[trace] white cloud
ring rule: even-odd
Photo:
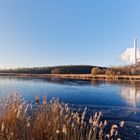
[[[121,60],[127,64],[133,64],[135,61],[135,52],[134,48],[127,48],[121,55]],[[140,51],[137,47],[137,58],[140,58]]]

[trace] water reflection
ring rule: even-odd
[[[113,80],[108,81],[104,81],[92,80],[91,82],[93,86],[100,86],[102,84],[106,84],[112,86],[113,86],[114,89],[115,86],[119,87],[120,90],[118,90],[118,93],[127,105],[133,107],[139,107],[140,105],[140,81],[111,81]]]
[[[140,108],[140,82],[120,81],[121,82],[115,81],[98,81],[92,80],[94,81],[84,80],[71,80],[55,78],[34,78],[28,77],[24,78],[4,77],[0,77],[0,95],[6,95],[10,90],[15,91],[16,91],[22,94],[24,98],[29,100],[33,100],[36,95],[39,95],[43,97],[45,94],[50,99],[55,96],[60,98],[63,102],[67,102],[71,104],[89,105],[106,106],[114,106],[135,107]]]
[[[139,83],[134,83],[128,86],[122,86],[121,89],[121,97],[129,104],[134,107],[137,107],[137,105],[140,101],[140,88]]]

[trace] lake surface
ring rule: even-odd
[[[118,124],[120,121],[124,120],[126,125],[122,133],[124,140],[130,140],[134,139],[136,140],[140,140],[140,86],[140,82],[109,82],[78,80],[71,80],[51,78],[46,78],[42,79],[36,78],[25,78],[5,77],[0,77],[0,96],[6,96],[12,92],[21,94],[24,99],[30,102],[34,103],[36,95],[40,97],[47,96],[47,101],[55,97],[59,97],[59,100],[66,103],[69,103],[69,106],[74,109],[84,109],[84,107],[88,107],[88,113],[91,114],[95,113],[97,111],[102,111],[104,119],[112,123]]]
[[[135,140],[140,139],[140,106],[140,82],[109,82],[78,80],[71,80],[51,78],[45,78],[41,79],[37,78],[25,78],[5,77],[0,77],[0,96],[7,96],[10,92],[22,94],[20,95],[29,102],[34,103],[36,95],[42,98],[47,95],[47,101],[54,97],[58,97],[60,101],[68,103],[71,108],[76,109],[84,109],[84,107],[88,107],[87,113],[92,114],[99,111],[103,111],[103,117],[113,124],[114,123],[118,123],[123,120],[126,122],[126,126],[123,132],[123,136],[128,140],[136,139]]]
[[[81,105],[96,106],[94,105],[101,106],[109,106],[114,107],[119,106],[124,107],[128,107],[136,109],[136,108],[140,108],[140,84],[135,82],[131,83],[127,82],[120,83],[106,82],[88,81],[76,80],[68,80],[51,78],[47,79],[27,78],[22,78],[4,77],[0,77],[0,93],[3,97],[11,92],[16,92],[21,94],[23,98],[24,98],[30,101],[33,101],[37,95],[41,97],[45,96],[46,95],[48,100],[52,98],[53,97],[58,97],[62,101],[70,104]]]

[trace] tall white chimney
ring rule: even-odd
[[[134,38],[134,66],[136,66],[137,62],[137,40],[138,39]]]

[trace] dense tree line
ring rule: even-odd
[[[120,67],[117,67],[103,68],[102,69],[98,67],[93,67],[91,71],[91,74],[96,75],[103,75],[101,74],[110,75],[139,75],[140,73],[140,67],[128,66],[124,66]]]
[[[87,65],[71,65],[69,66],[62,66],[46,67],[42,67],[26,68],[10,69],[8,69],[0,70],[0,73],[11,73],[26,74],[90,74],[91,72],[91,68],[92,70],[93,66]]]
[[[70,65],[68,66],[60,66],[46,67],[42,67],[26,68],[10,69],[2,69],[1,68],[0,73],[8,73],[25,74],[90,74],[90,73],[94,75],[102,74],[109,75],[127,75],[140,74],[140,67],[135,68],[131,66],[117,67],[109,67],[111,68],[103,67],[99,67],[88,65]]]

